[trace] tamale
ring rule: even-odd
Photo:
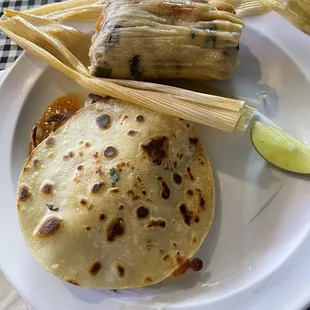
[[[90,69],[91,74],[97,77],[148,80],[162,78],[211,79],[222,80],[228,78],[233,72],[238,63],[239,41],[244,24],[242,20],[236,16],[232,6],[224,2],[212,0],[208,2],[199,0],[192,1],[178,0],[165,1],[161,0],[143,0],[139,1],[121,0],[108,0],[102,14],[96,24],[96,31],[90,51],[91,64]]]

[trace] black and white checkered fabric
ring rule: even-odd
[[[22,49],[13,42],[11,40],[1,33],[0,36],[0,70],[8,68],[18,57],[22,53]],[[12,1],[0,0],[0,17],[3,13],[3,9],[7,8],[18,11],[22,11],[26,10],[30,8],[36,7],[50,3],[61,2],[61,0],[14,0]]]

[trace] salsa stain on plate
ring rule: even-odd
[[[30,135],[29,144],[29,155],[33,150],[34,148],[44,140],[53,132],[67,120],[72,116],[79,110],[84,106],[84,101],[79,94],[66,94],[56,99],[51,103],[47,107],[43,112],[38,122],[33,127]]]

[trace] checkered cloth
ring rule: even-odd
[[[19,47],[13,42],[1,33],[0,36],[0,70],[6,69],[16,60],[23,50]],[[22,11],[31,8],[36,7],[50,3],[59,2],[63,0],[22,0],[6,1],[0,0],[0,16],[2,16],[4,8],[7,8],[18,11]]]

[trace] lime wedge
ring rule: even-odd
[[[310,174],[310,147],[299,140],[287,134],[281,129],[266,125],[257,121],[253,123],[251,130],[251,142],[258,153],[268,162],[281,169],[292,172],[304,174]]]

